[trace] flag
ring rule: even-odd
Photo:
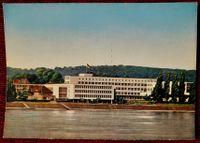
[[[88,63],[86,66],[89,70],[91,67]]]

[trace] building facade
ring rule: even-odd
[[[69,88],[69,92],[71,92],[69,98],[70,99],[78,99],[82,98],[87,99],[94,99],[99,98],[103,100],[114,100],[114,96],[126,98],[124,99],[143,99],[144,96],[149,95],[150,95],[156,83],[156,79],[140,78],[127,78],[107,77],[96,77],[91,74],[79,74],[79,76],[65,76],[65,84],[71,85],[71,88]]]

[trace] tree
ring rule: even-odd
[[[177,103],[177,99],[179,92],[178,81],[176,72],[175,74],[174,72],[174,76],[172,84],[172,88],[171,99],[172,97],[171,102],[175,103],[176,101]]]
[[[170,80],[171,76],[169,72],[166,77],[166,79],[164,85],[164,94],[166,102],[168,102],[169,96],[170,87],[169,83],[170,85]]]
[[[59,73],[55,72],[50,80],[52,83],[62,83],[64,81],[62,75]]]
[[[21,89],[18,93],[17,91],[17,95],[16,99],[24,101],[28,98],[29,95],[31,95],[31,93],[30,89],[25,89],[27,88],[23,87],[22,90]]]
[[[152,99],[156,102],[163,102],[163,90],[162,85],[163,79],[163,75],[160,73],[157,79],[157,80],[156,84],[154,88],[151,96],[154,97]]]
[[[191,86],[189,90],[190,95],[189,96],[188,103],[193,104],[196,102],[196,86],[194,82],[192,85],[191,83]]]
[[[28,74],[27,79],[30,83],[35,84],[40,83],[40,81],[37,75],[35,74]]]
[[[55,72],[53,70],[47,69],[44,71],[43,70],[42,77],[45,83],[48,83],[52,77]]]
[[[38,77],[39,82],[38,80],[38,82],[42,84],[46,83],[47,78],[45,81],[43,73],[47,70],[46,68],[42,67],[39,68],[37,68],[36,67],[35,72]]]
[[[20,100],[25,101],[31,93],[29,91],[23,90],[23,91],[18,93],[17,96],[18,98],[16,99]]]
[[[19,73],[15,74],[12,78],[13,79],[20,79],[25,78],[25,74],[23,73]]]
[[[182,72],[181,72],[179,84],[179,91],[178,89],[179,93],[178,95],[179,99],[179,103],[184,103],[185,101],[185,97],[184,93],[185,89],[185,74]]]
[[[15,87],[12,83],[13,82],[9,80],[7,83],[7,101],[10,102],[8,101],[12,101],[16,100],[16,94],[17,96],[16,92]]]

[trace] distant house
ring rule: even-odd
[[[53,92],[42,84],[30,84],[30,82],[26,79],[17,79],[13,80],[13,82],[14,87],[15,85],[16,93],[21,93],[26,92],[30,93],[27,99],[28,100],[54,100],[55,98],[55,96],[53,96]]]
[[[55,98],[55,96],[53,96],[53,92],[49,89],[42,85],[31,85],[30,88],[30,92],[33,94],[27,97],[29,98],[26,100],[54,100]]]
[[[13,82],[14,87],[15,85],[16,93],[20,93],[21,91],[21,93],[25,91],[29,91],[30,89],[30,85],[29,87],[30,83],[27,79],[23,78],[24,79],[14,79]]]

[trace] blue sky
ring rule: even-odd
[[[4,7],[6,46],[7,58],[7,66],[25,68],[45,67],[68,66],[74,66],[90,64],[91,65],[117,65],[121,64],[128,65],[146,66],[172,68],[195,69],[196,61],[196,35],[197,13],[197,3],[183,3],[131,4],[72,4],[5,4]]]

